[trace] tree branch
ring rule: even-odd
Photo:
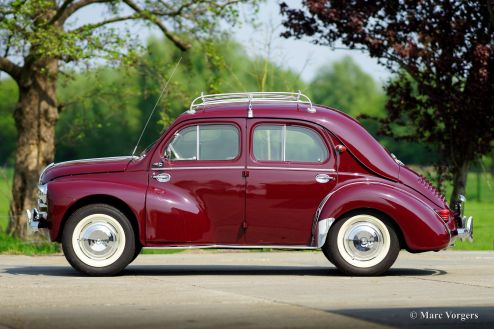
[[[136,14],[126,16],[116,17],[101,21],[101,22],[90,24],[86,24],[81,26],[74,30],[70,31],[67,32],[72,33],[80,33],[84,31],[87,31],[96,29],[105,25],[129,20],[142,19],[142,15],[135,13]]]
[[[72,15],[79,10],[83,8],[92,4],[99,3],[104,3],[111,2],[111,0],[81,0],[73,4],[74,0],[66,0],[61,6],[57,12],[54,16],[49,22],[48,24],[57,23],[61,25]]]
[[[145,11],[140,8],[134,1],[130,0],[122,0],[126,4],[137,13],[142,15],[143,18],[148,20],[155,24],[164,34],[167,38],[175,44],[180,50],[185,51],[191,48],[190,44],[185,43],[172,33],[168,29],[162,22],[151,13]]]
[[[0,57],[0,70],[5,72],[10,75],[13,79],[17,81],[20,77],[21,71],[22,68],[9,60],[8,58],[4,57]]]

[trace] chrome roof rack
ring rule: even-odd
[[[248,116],[249,118],[253,117],[252,107],[252,103],[259,102],[282,102],[302,104],[308,104],[308,112],[312,113],[316,112],[309,97],[299,91],[297,92],[256,92],[234,93],[211,94],[205,95],[203,93],[198,97],[193,100],[187,113],[194,114],[196,109],[200,106],[210,105],[248,102]]]

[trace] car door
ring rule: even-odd
[[[157,243],[186,242],[192,244],[242,244],[244,240],[242,225],[244,221],[245,199],[245,179],[242,174],[245,168],[245,153],[242,140],[245,118],[220,121],[205,121],[186,123],[174,129],[153,158],[153,163],[160,163],[160,157],[165,156],[162,167],[151,166],[147,199],[147,224],[146,229],[148,241]]]
[[[246,220],[247,225],[246,238],[246,243],[253,245],[264,245],[268,244],[281,245],[307,245],[311,243],[313,223],[316,211],[322,199],[332,190],[336,183],[336,176],[334,156],[327,134],[321,127],[303,122],[254,119],[248,121],[249,143],[249,155],[247,159]]]

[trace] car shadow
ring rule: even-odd
[[[274,276],[278,275],[295,276],[343,276],[336,268],[332,267],[310,266],[282,266],[260,265],[130,265],[119,275],[124,276],[182,276],[186,275],[195,276],[222,275],[228,276],[243,275]],[[2,272],[13,275],[19,275],[72,276],[84,276],[68,265],[66,266],[23,266],[6,268]],[[399,268],[392,268],[386,272],[383,276],[434,276],[447,274],[445,270],[431,269]]]

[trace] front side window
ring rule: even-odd
[[[214,124],[210,125],[196,125],[187,127],[177,132],[165,151],[165,156],[171,160],[234,160],[239,154],[239,130],[233,125]]]
[[[256,160],[265,161],[307,162],[318,163],[324,162],[328,157],[328,151],[320,135],[312,129],[300,126],[274,125],[259,125],[254,129],[253,140],[253,152]]]

